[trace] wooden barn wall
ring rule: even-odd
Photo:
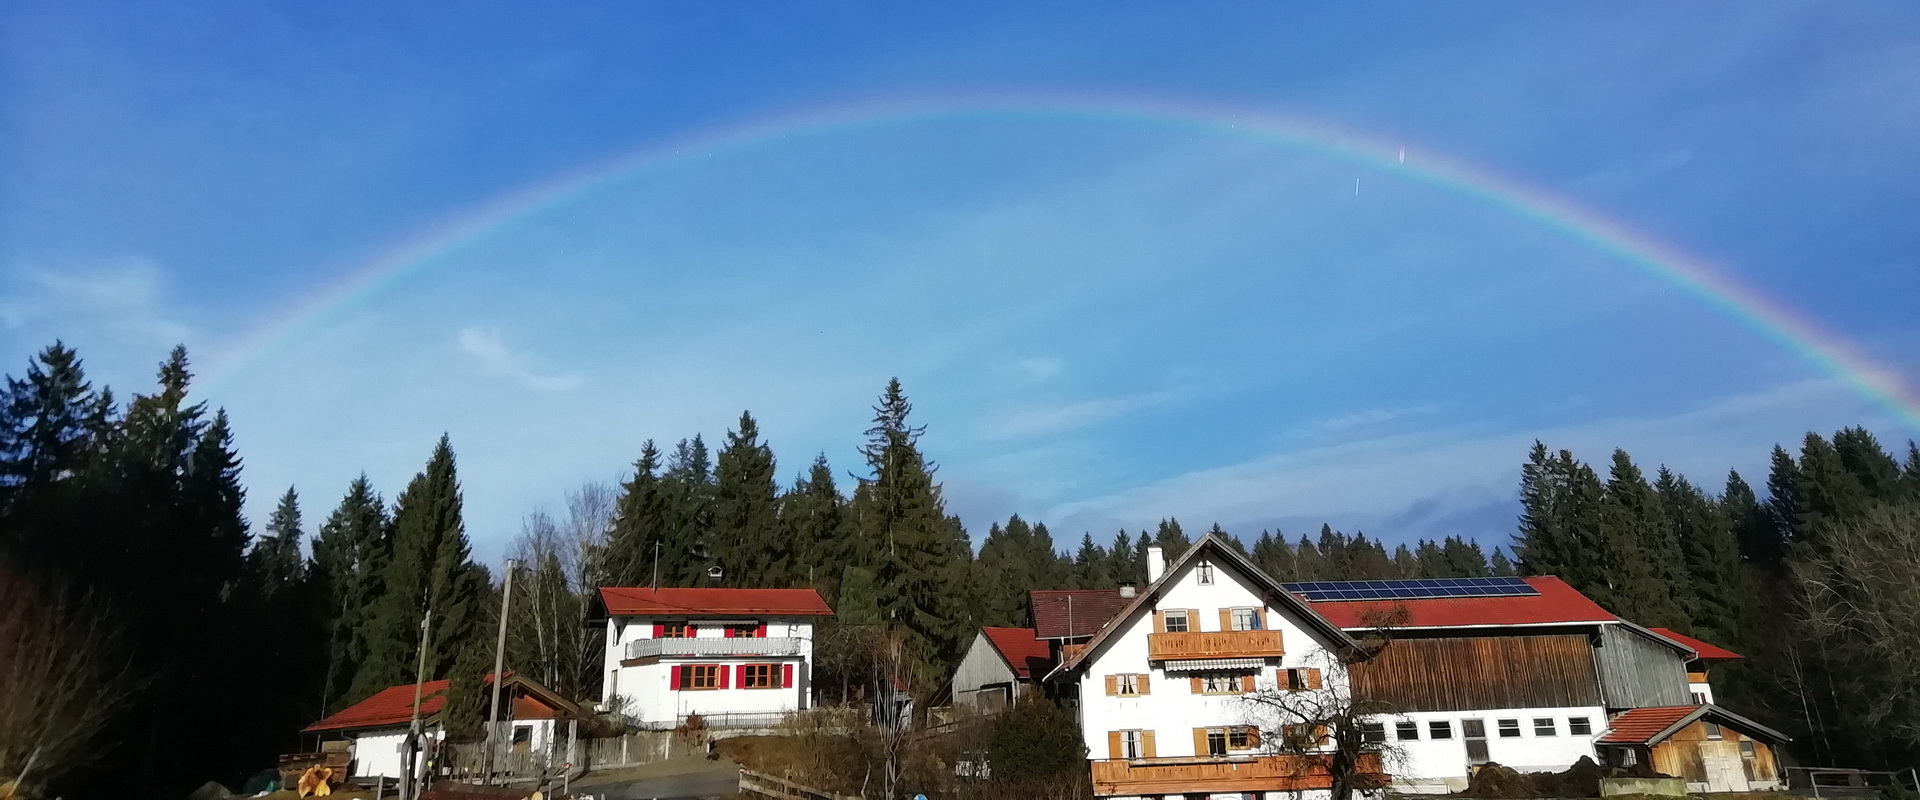
[[[965,694],[988,685],[1014,682],[1015,675],[1005,661],[991,645],[984,633],[977,633],[974,642],[957,668],[952,682],[953,698],[954,702],[971,702],[972,698]]]
[[[1502,708],[1598,706],[1601,700],[1589,640],[1582,634],[1394,640],[1372,659],[1352,666],[1350,673],[1355,699],[1380,703],[1400,712],[1473,710]]]
[[[1601,626],[1601,646],[1596,650],[1603,695],[1608,708],[1622,708],[1691,705],[1692,701],[1684,657],[1680,653],[1619,625]]]

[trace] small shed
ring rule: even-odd
[[[1778,789],[1784,785],[1774,749],[1790,737],[1718,706],[1707,705],[1634,708],[1613,717],[1608,730],[1594,743],[1604,765],[1622,767],[1648,763],[1657,772],[1685,779],[1691,792],[1740,792]]]
[[[986,627],[981,630],[956,670],[952,685],[952,696],[955,703],[967,705],[981,711],[994,712],[1004,707],[1016,697],[1021,686],[1034,686],[1035,676],[1044,676],[1052,665],[1048,644],[1037,638],[1033,628]]]
[[[421,684],[417,692],[413,684],[390,687],[304,728],[301,733],[316,734],[324,740],[346,740],[351,754],[350,779],[399,778],[403,774],[404,746],[417,695],[424,738],[430,741],[442,739],[440,712],[445,704],[451,681],[442,679]],[[539,751],[550,747],[556,736],[555,720],[581,717],[579,706],[530,679],[510,672],[502,683],[502,735],[510,738],[509,752]],[[416,754],[416,765],[425,764],[425,753]],[[488,674],[482,681],[490,687],[493,677]]]

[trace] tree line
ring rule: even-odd
[[[1535,443],[1523,469],[1520,493],[1523,510],[1514,544],[1522,572],[1558,575],[1614,613],[1640,623],[1674,629],[1744,654],[1744,661],[1715,668],[1715,690],[1729,705],[1794,735],[1793,748],[1806,764],[1903,768],[1920,759],[1920,548],[1920,449],[1909,441],[1903,460],[1886,450],[1868,430],[1853,426],[1827,437],[1809,432],[1796,454],[1778,445],[1772,451],[1764,498],[1736,471],[1729,472],[1717,494],[1662,466],[1651,480],[1624,450],[1613,452],[1605,476],[1570,453]]]

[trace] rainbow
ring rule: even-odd
[[[521,220],[592,197],[594,193],[688,158],[771,144],[791,137],[822,136],[863,127],[968,118],[1060,117],[1180,126],[1274,142],[1381,168],[1482,201],[1584,243],[1689,294],[1743,324],[1851,387],[1913,430],[1920,430],[1920,394],[1885,367],[1809,318],[1747,286],[1725,270],[1569,200],[1482,167],[1429,150],[1408,151],[1401,142],[1316,120],[1247,109],[1130,97],[993,97],[880,101],[775,116],[698,131],[640,147],[501,196],[408,237],[344,272],[344,277],[280,314],[217,354],[210,376],[215,382],[233,378],[277,350],[336,319],[355,303]]]

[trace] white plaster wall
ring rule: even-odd
[[[1085,669],[1079,681],[1083,738],[1091,759],[1108,759],[1108,731],[1137,729],[1154,731],[1157,756],[1194,756],[1193,728],[1271,722],[1258,719],[1257,708],[1238,695],[1198,695],[1191,692],[1189,675],[1149,669],[1147,636],[1154,630],[1153,609],[1196,609],[1193,631],[1220,631],[1219,609],[1263,606],[1253,583],[1223,564],[1215,564],[1215,584],[1200,586],[1195,578],[1196,559],[1163,587],[1163,596],[1151,607],[1143,609],[1111,636],[1103,651]],[[1276,667],[1311,667],[1323,670],[1323,691],[1338,691],[1345,684],[1345,673],[1325,642],[1305,630],[1288,612],[1267,607],[1267,629],[1281,631],[1285,657],[1262,668],[1256,679],[1256,689],[1276,688]],[[1105,676],[1142,672],[1150,675],[1149,695],[1139,697],[1110,697],[1105,694]]]
[[[1451,791],[1466,787],[1468,765],[1462,720],[1479,719],[1485,722],[1489,757],[1493,761],[1523,772],[1564,770],[1583,757],[1594,757],[1594,741],[1605,731],[1607,718],[1602,707],[1569,707],[1409,713],[1382,717],[1392,751],[1387,768],[1401,787]],[[1418,740],[1398,740],[1395,722],[1409,719],[1419,724]],[[1515,738],[1500,738],[1498,724],[1500,719],[1519,719],[1521,736]],[[1544,717],[1555,719],[1556,736],[1549,737],[1535,736],[1533,720]],[[1450,721],[1453,733],[1452,739],[1433,740],[1429,723],[1433,721]],[[1570,734],[1568,721],[1572,717],[1586,717],[1592,733],[1580,737]]]
[[[351,747],[352,767],[349,774],[356,778],[369,778],[383,776],[391,781],[399,780],[403,776],[401,747],[405,740],[407,728],[403,727],[380,729],[354,737]],[[438,739],[442,733],[437,729],[429,729],[423,735],[430,739]],[[424,769],[424,752],[416,755],[416,770]]]
[[[810,707],[813,625],[812,618],[719,618],[694,620],[696,638],[724,638],[725,624],[765,621],[767,638],[800,638],[800,656],[743,658],[663,658],[654,663],[635,666],[621,666],[628,642],[653,638],[654,616],[615,617],[609,621],[605,664],[609,678],[603,687],[603,700],[611,701],[615,693],[625,700],[623,713],[648,723],[673,723],[686,714],[771,713],[798,710]],[[795,668],[795,686],[777,689],[751,689],[671,690],[670,668],[681,664],[728,664],[730,683],[743,664],[792,664]]]
[[[1703,682],[1695,682],[1689,684],[1689,689],[1691,693],[1699,696],[1704,704],[1711,704],[1715,703],[1712,689],[1709,683]]]

